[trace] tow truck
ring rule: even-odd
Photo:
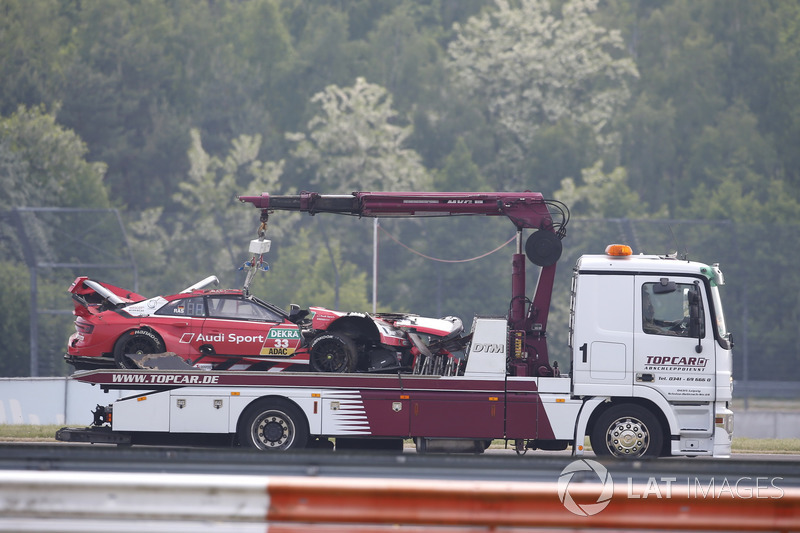
[[[481,452],[495,438],[511,442],[520,455],[529,449],[564,450],[571,446],[572,455],[584,455],[587,435],[595,455],[628,458],[663,456],[730,456],[732,428],[732,337],[726,328],[719,290],[725,281],[718,264],[709,265],[666,255],[634,255],[627,245],[610,245],[604,254],[580,256],[573,270],[569,320],[570,371],[562,374],[556,363],[550,364],[547,348],[547,323],[554,277],[570,212],[564,205],[534,192],[502,193],[355,192],[349,195],[325,195],[309,192],[287,196],[240,196],[240,200],[261,209],[262,226],[275,211],[298,211],[310,214],[332,213],[362,217],[400,217],[474,215],[506,217],[516,227],[516,247],[512,256],[511,297],[508,316],[475,316],[458,365],[424,365],[425,350],[419,350],[414,367],[451,370],[386,374],[285,373],[183,370],[101,370],[77,372],[72,379],[110,389],[133,389],[135,393],[96,410],[92,428],[61,428],[56,439],[67,441],[137,443],[141,436],[220,435],[239,445],[269,451],[328,445],[333,438],[337,446],[402,446],[403,439],[412,439],[418,452]],[[533,297],[526,297],[525,258],[541,268]]]

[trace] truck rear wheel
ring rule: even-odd
[[[308,424],[302,411],[290,402],[279,398],[256,401],[253,405],[249,406],[242,414],[237,432],[238,439],[241,446],[267,451],[280,451],[307,447],[309,436]]]
[[[614,405],[600,415],[595,423],[590,439],[595,454],[599,456],[610,456],[622,458],[658,457],[662,449],[663,437],[663,430],[657,419],[650,411],[638,405],[630,404]]]
[[[355,371],[358,361],[357,349],[354,341],[347,336],[339,333],[326,333],[317,337],[312,341],[310,349],[310,364],[313,371],[318,372],[334,372],[347,373]]]

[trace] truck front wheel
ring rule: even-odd
[[[306,447],[309,436],[308,424],[301,410],[290,402],[279,398],[259,400],[245,410],[241,417],[237,433],[240,445],[266,451],[280,451]]]
[[[658,457],[661,451],[663,439],[663,432],[660,424],[657,419],[650,411],[638,405],[625,404],[613,406],[601,414],[594,424],[594,428],[590,436],[592,447],[597,456],[610,456],[622,458]]]

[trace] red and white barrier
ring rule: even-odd
[[[767,487],[757,493],[737,493],[719,486],[699,494],[679,485],[670,487],[670,494],[657,497],[645,486],[616,485],[607,506],[591,517],[572,514],[559,499],[556,483],[261,476],[143,473],[70,472],[62,471],[0,471],[0,531],[121,532],[170,533],[212,531],[261,532],[421,532],[435,528],[441,531],[546,531],[567,528],[610,530],[667,530],[800,531],[800,489]],[[598,485],[572,484],[569,496],[576,501],[598,499]]]

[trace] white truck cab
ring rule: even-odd
[[[665,436],[665,450],[674,455],[729,455],[732,412],[727,408],[732,396],[732,344],[718,296],[718,286],[724,282],[719,267],[664,256],[631,254],[628,247],[609,248],[607,255],[588,255],[580,258],[574,268],[570,320],[570,346],[572,354],[572,392],[573,396],[605,398],[607,403],[635,402],[662,418],[661,422],[670,430]],[[609,444],[624,454],[627,446],[634,447],[638,439],[630,439],[628,444],[607,434]],[[611,432],[620,430],[620,426],[605,428]]]

